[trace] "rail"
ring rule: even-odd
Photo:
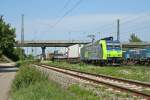
[[[85,80],[90,81],[97,84],[102,84],[118,90],[132,93],[133,94],[136,96],[140,96],[145,98],[149,100],[150,100],[150,94],[143,93],[143,92],[128,88],[121,86],[111,83],[99,80],[84,76],[85,75],[81,75],[78,73],[89,75],[91,75],[95,77],[102,77],[106,79],[108,77],[104,75],[91,74],[91,73],[82,72],[74,70],[67,69],[65,68],[66,69],[63,68],[45,65],[39,65],[37,66],[43,67],[47,69],[53,70],[58,72],[62,73],[75,77]],[[145,87],[149,87],[150,89],[150,84],[141,82],[139,82],[128,80],[121,79],[112,77],[109,76],[109,80],[110,78],[117,81],[124,82],[136,85],[140,86],[138,85]],[[71,73],[74,72],[76,72],[76,75],[75,73]],[[71,71],[71,72],[67,72],[67,71]]]

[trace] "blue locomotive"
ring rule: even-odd
[[[123,57],[125,66],[126,65],[150,65],[150,48],[146,48],[142,49],[144,48],[140,49],[142,48],[138,48],[136,49],[130,49],[123,52]]]

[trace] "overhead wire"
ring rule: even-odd
[[[140,14],[141,15],[135,16],[135,18],[130,18],[131,17],[131,14],[127,16],[125,16],[119,20],[122,20],[122,23],[121,24],[127,23],[133,20],[135,20],[138,19],[139,17],[141,17],[146,14],[145,13],[149,13],[149,11],[147,11],[146,9],[143,9],[135,14]],[[141,12],[143,12],[141,13]],[[133,15],[133,14],[132,14]],[[130,19],[129,18],[130,18]],[[126,20],[127,19],[127,20]]]
[[[57,25],[70,13],[84,0],[80,0],[76,2],[75,5],[68,10],[63,14],[64,15],[60,17],[52,27],[53,28]]]
[[[148,25],[146,25],[138,26],[126,31],[123,32],[128,33],[132,31],[136,31],[140,30],[141,32],[141,30],[150,29],[150,24]]]
[[[61,9],[58,11],[56,16],[59,17],[61,13],[62,13],[66,10],[64,9],[68,9],[67,8],[71,2],[73,0],[67,0]],[[52,24],[44,24],[47,25],[49,26],[47,27],[51,26],[52,29],[53,25],[54,24],[50,25]]]
[[[60,15],[61,12],[65,12],[63,11],[68,7],[71,2],[71,0],[67,0],[66,2],[59,12]]]
[[[120,19],[121,21],[120,25],[129,24],[128,26],[130,26],[130,23],[134,22],[134,20],[138,20],[139,22],[138,18],[139,20],[142,16],[143,18],[143,14],[139,16],[135,16],[134,18],[129,19],[127,18],[130,18],[132,16],[130,15],[126,16]],[[64,18],[78,6],[82,1],[83,0],[79,0],[75,5],[64,13],[63,16],[60,17],[52,27],[54,27],[58,25]],[[103,26],[100,26],[100,29],[104,31],[104,30],[108,29],[106,30],[111,29],[115,27],[114,24],[114,20],[111,24],[107,24]],[[68,0],[64,6],[63,9],[64,11],[65,7],[66,9],[69,4],[71,0]],[[145,14],[145,10],[141,11],[140,13],[144,11]],[[127,19],[128,19],[128,20],[123,20],[126,19]],[[149,15],[148,13],[147,15]],[[116,33],[115,31],[114,33]]]
[[[138,10],[138,14],[139,13],[141,14],[132,18],[131,19],[131,15],[125,16],[122,18],[118,18],[120,21],[120,25],[124,25],[129,24],[128,26],[130,26],[130,28],[131,28],[130,24],[131,26],[131,23],[134,23],[132,22],[137,23],[137,21],[135,20],[141,21],[142,18],[143,20],[143,16],[145,20],[145,16],[150,16],[149,15],[149,11],[145,10],[146,9],[143,9],[139,12]],[[105,33],[107,30],[108,32],[113,30],[114,31],[114,29],[117,29],[113,27],[116,27],[117,23],[115,25],[113,21],[112,23],[104,25],[105,26],[101,26],[98,28],[102,31],[101,32]],[[112,33],[108,33],[112,35],[117,33],[118,32],[110,32]],[[96,32],[98,33],[101,31]],[[140,13],[143,12],[142,14]],[[137,24],[134,25],[136,26]],[[144,28],[146,27],[141,27]],[[147,6],[146,8],[148,8]],[[148,15],[147,13],[148,12]],[[146,15],[145,14],[146,12]]]
[[[131,20],[127,22],[121,23],[121,25],[124,25],[132,24],[132,26],[134,26],[138,24],[139,23],[141,23],[147,20],[147,16],[149,18],[150,17],[150,13],[140,16],[138,16],[132,20]],[[127,24],[125,24],[125,23],[126,23]]]
[[[135,19],[130,21],[131,22],[127,21],[129,22],[125,24],[123,23],[121,23],[121,25],[125,25],[133,23],[131,24],[135,25],[133,24],[138,25],[136,24],[141,23],[147,20],[149,20],[150,14],[149,12],[149,15],[144,15]]]
[[[147,26],[148,23],[145,23],[150,21],[149,16],[150,14],[146,14],[146,15],[140,17],[136,17],[136,19],[131,21],[130,20],[130,24],[129,21],[126,25],[125,23],[124,26],[123,31],[124,29],[126,30],[122,32],[127,33],[135,30],[139,30],[140,29],[141,30],[148,27]],[[147,16],[148,18],[149,19],[146,18]],[[142,28],[141,26],[142,24]],[[144,26],[144,27],[143,28],[143,26]],[[145,26],[146,26],[146,27],[145,28]]]
[[[148,12],[144,9],[143,9],[139,12],[137,13],[145,12],[143,13],[142,14],[142,15],[139,16],[137,16],[134,18],[127,20],[123,20],[131,17],[131,15],[125,16],[124,17],[120,19],[118,18],[120,21],[121,19],[120,25],[123,24],[132,22],[132,21],[137,19],[141,17],[142,16],[143,16],[143,14],[146,12]],[[104,29],[100,29],[102,30],[106,30],[107,29],[108,30],[109,28],[109,30],[115,27],[112,25],[115,25],[114,22],[113,23],[104,25],[105,26],[99,27]],[[148,13],[147,15],[149,15]],[[118,19],[116,19],[116,20],[117,20]],[[123,21],[123,22],[122,23],[122,21]],[[109,27],[108,28],[108,26],[109,26]],[[105,28],[103,28],[103,27],[104,27]]]
[[[130,14],[129,17],[127,17],[126,17],[122,19],[121,20],[120,25],[123,26],[125,27],[123,28],[121,33],[127,33],[130,31],[133,31],[133,27],[137,27],[138,26],[139,27],[139,23],[141,26],[142,23],[146,21],[146,17],[149,17],[150,13],[148,10],[143,9],[143,10],[139,12],[141,14],[132,18],[131,18],[130,18],[132,16]],[[128,20],[123,20],[126,19],[129,18]],[[140,28],[137,28],[137,30],[140,29]],[[124,30],[125,28],[125,32]],[[127,31],[128,29],[129,31]]]
[[[120,33],[128,33],[132,31],[143,30],[144,29],[144,31],[146,27],[147,29],[145,30],[147,30],[149,26],[148,25],[144,25],[144,28],[142,22],[143,23],[145,23],[145,21],[149,21],[149,19],[145,19],[148,17],[149,18],[150,13],[146,14],[143,14],[139,16],[136,16],[136,17],[129,20],[125,21],[122,23],[120,23],[120,25],[124,25],[125,27],[124,29],[123,27],[123,31]],[[127,30],[124,31],[125,28]],[[141,24],[142,26],[143,27],[140,26]],[[115,31],[114,33],[116,33]]]

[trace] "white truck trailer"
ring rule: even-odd
[[[66,53],[67,51],[66,55],[67,54],[68,61],[73,63],[81,61],[80,60],[80,49],[84,46],[81,44],[75,44],[77,45],[68,46],[70,47],[66,48]]]

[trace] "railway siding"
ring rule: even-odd
[[[80,71],[96,74],[100,74],[107,75],[120,78],[129,79],[142,82],[148,82],[149,84],[150,80],[150,67],[140,66],[135,66],[137,67],[131,66],[123,66],[117,67],[113,66],[101,67],[92,65],[82,64],[70,64],[63,62],[52,62],[48,61],[50,62],[42,62],[42,64],[46,64],[52,66],[57,66],[63,68],[67,68]]]
[[[54,72],[57,73],[55,76],[53,76],[54,74],[52,75],[52,74],[50,74],[50,77],[53,77],[53,80],[55,80],[55,81],[60,82],[61,81],[62,82],[61,84],[63,83],[64,84],[64,81],[61,80],[66,80],[67,78],[66,77],[61,77],[64,76],[64,73],[59,73],[55,71],[52,71]],[[76,78],[75,79],[79,81],[76,81],[77,83],[81,83],[82,82],[83,85],[83,82],[85,83],[86,82],[87,85],[87,82],[80,79],[79,78],[76,79]],[[115,93],[116,94],[119,93],[119,94],[123,94],[118,92],[118,90],[114,90],[113,88],[111,92],[114,92],[113,94]],[[128,95],[127,97],[129,98],[135,98],[134,96]],[[111,90],[110,88],[106,88],[105,91],[107,90],[110,91]],[[58,79],[58,78],[55,78],[59,76],[59,78],[63,78],[63,79]],[[92,82],[92,83],[90,82],[90,84],[95,84],[96,87],[96,84]],[[74,77],[71,77],[71,79],[68,80],[74,79]],[[74,72],[70,72],[70,73],[75,74]],[[78,75],[82,75],[82,74],[78,73]],[[58,74],[62,74],[60,76]],[[46,71],[47,69],[44,68]],[[51,70],[49,73],[53,70]],[[61,69],[59,69],[60,71]],[[67,84],[69,84],[67,83]],[[118,97],[116,96],[118,98]],[[57,69],[58,70],[58,69]],[[45,72],[45,71],[44,72]],[[66,75],[65,75],[66,76]],[[73,82],[73,81],[72,82]],[[89,86],[88,86],[89,87]],[[104,86],[103,86],[104,87]],[[100,91],[99,91],[100,92]],[[115,92],[114,91],[115,91]],[[98,92],[97,92],[98,93]],[[107,95],[108,95],[108,94]],[[127,95],[127,94],[126,94]],[[136,99],[137,99],[137,98]],[[139,98],[138,99],[139,99]]]

